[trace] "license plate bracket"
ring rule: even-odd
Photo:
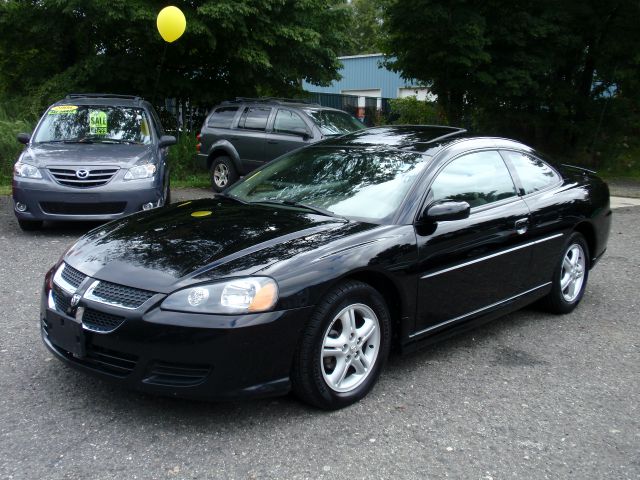
[[[82,324],[73,319],[49,312],[48,321],[49,325],[48,330],[48,336],[50,341],[56,346],[69,352],[76,357],[81,358],[86,355],[86,341],[83,329]]]

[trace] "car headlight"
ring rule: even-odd
[[[156,164],[144,164],[142,165],[134,166],[127,171],[124,177],[125,180],[129,180],[149,178],[155,174],[156,170]]]
[[[170,295],[162,302],[161,309],[200,313],[225,314],[251,313],[262,312],[273,308],[278,299],[278,285],[273,279],[266,277],[241,277],[217,283],[204,285],[198,285],[178,291]]]
[[[24,163],[18,161],[14,166],[14,174],[19,177],[30,178],[43,178],[38,168],[32,165]]]

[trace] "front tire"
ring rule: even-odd
[[[234,183],[238,180],[238,174],[230,158],[226,156],[219,156],[214,159],[210,168],[210,174],[212,189],[215,192],[221,192],[226,188]]]
[[[552,313],[563,314],[573,311],[580,302],[585,292],[588,278],[590,261],[588,245],[583,235],[574,231],[566,243],[553,276],[551,292],[541,301],[543,307]]]
[[[339,285],[329,292],[317,306],[306,327],[295,355],[292,371],[292,384],[294,393],[302,400],[322,409],[333,410],[345,407],[363,398],[374,386],[389,353],[391,337],[391,323],[387,305],[379,292],[367,284],[356,281],[349,281]]]
[[[44,222],[40,221],[30,220],[26,220],[18,219],[18,223],[22,231],[36,231],[41,229]]]

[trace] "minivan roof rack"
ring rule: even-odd
[[[279,104],[294,103],[299,104],[320,105],[316,103],[305,99],[296,99],[277,97],[262,97],[258,98],[246,97],[237,97],[232,101],[222,102],[225,103],[237,103],[244,102],[267,103],[275,103]]]
[[[71,93],[66,96],[67,99],[88,98],[111,98],[126,99],[137,100],[139,101],[143,99],[140,96],[130,95],[115,94],[101,93]]]

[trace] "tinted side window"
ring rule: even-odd
[[[496,151],[484,151],[465,155],[456,159],[447,165],[438,175],[434,181],[431,188],[435,201],[448,199],[468,202],[473,207],[490,203],[517,195],[515,187],[509,172],[500,154]]]
[[[249,107],[244,112],[237,127],[256,130],[265,130],[267,122],[271,109],[262,107]]]
[[[560,178],[556,172],[545,162],[533,156],[520,152],[505,151],[503,152],[514,167],[525,191],[525,194],[533,193],[544,189],[558,182]]]
[[[230,128],[233,120],[239,107],[221,107],[216,109],[210,117],[207,123],[207,127],[220,128]]]
[[[305,132],[308,130],[304,121],[297,113],[289,110],[278,110],[276,115],[273,129],[275,132],[284,133],[300,133]]]

